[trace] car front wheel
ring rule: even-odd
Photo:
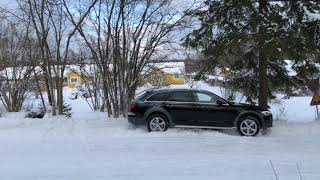
[[[255,136],[259,133],[260,129],[260,126],[258,121],[255,117],[251,116],[246,116],[242,118],[241,119],[238,124],[238,126],[237,128],[239,133],[244,136]]]
[[[147,126],[149,132],[162,132],[167,130],[168,128],[167,118],[164,116],[160,114],[153,114],[155,115],[151,115],[148,119]]]

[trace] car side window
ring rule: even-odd
[[[178,91],[176,92],[171,92],[170,94],[169,101],[180,102],[193,102],[193,100],[190,92],[184,91]]]
[[[157,93],[148,98],[147,101],[168,101],[169,92],[168,94],[168,92],[165,92],[161,93]]]
[[[212,95],[205,94],[205,93],[198,92],[194,93],[196,94],[196,101],[202,103],[207,103],[216,104],[216,103],[218,99],[218,98]]]

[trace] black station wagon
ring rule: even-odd
[[[130,104],[128,115],[128,121],[135,125],[146,125],[149,131],[165,131],[169,128],[173,127],[194,128],[200,128],[223,129],[236,128],[241,135],[248,136],[256,136],[262,129],[265,130],[272,126],[273,121],[271,112],[265,109],[261,109],[257,106],[246,104],[238,104],[230,102],[222,98],[211,92],[203,90],[185,89],[162,89],[158,90],[148,90],[133,101]]]

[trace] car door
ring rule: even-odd
[[[237,117],[238,113],[234,108],[230,107],[228,103],[221,98],[213,94],[205,92],[194,92],[193,94],[196,102],[194,104],[194,114],[197,118],[197,125],[201,126],[226,127],[233,127],[234,125],[235,118]]]
[[[168,102],[167,100],[166,105],[165,107],[172,117],[173,120],[176,125],[195,125],[195,120],[193,116],[193,100],[192,93],[189,91],[174,91],[169,93]]]

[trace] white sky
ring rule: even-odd
[[[15,6],[16,5],[16,1],[14,0],[0,0],[0,6],[3,8],[7,7],[11,8]]]
[[[16,0],[0,0],[0,7],[1,7],[0,9],[5,9],[9,11],[14,12],[15,8],[17,7],[17,3]]]
[[[184,48],[179,45],[179,44],[183,42],[179,41],[187,34],[190,32],[190,29],[182,31],[180,31],[172,32],[175,34],[174,41],[176,41],[176,44],[173,45],[175,50],[172,53],[171,51],[166,53],[165,53],[166,58],[171,59],[179,59],[186,58],[187,56],[187,54],[194,54],[194,52],[186,52]],[[182,11],[190,7],[194,3],[198,4],[194,6],[196,6],[201,4],[203,0],[174,0],[173,3],[177,10]],[[17,7],[17,3],[16,0],[0,0],[0,7],[9,11],[14,12],[15,8]],[[172,49],[172,46],[170,46],[166,48]],[[164,55],[159,55],[162,56]]]

